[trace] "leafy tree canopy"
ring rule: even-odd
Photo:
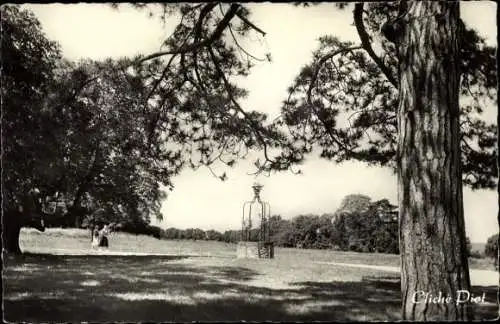
[[[241,4],[164,4],[162,19],[172,14],[182,18],[173,33],[164,42],[164,50],[136,58],[138,72],[148,81],[152,94],[160,103],[156,108],[158,122],[154,128],[157,133],[167,132],[171,136],[186,142],[186,154],[191,157],[191,166],[209,165],[219,160],[231,166],[239,158],[245,157],[248,149],[256,148],[263,152],[263,159],[255,164],[261,171],[284,170],[304,161],[307,155],[319,149],[321,157],[340,162],[353,159],[376,165],[395,167],[396,138],[397,72],[398,62],[393,44],[379,34],[386,21],[397,16],[397,3],[383,3],[354,4],[353,19],[360,38],[358,43],[347,42],[331,35],[320,37],[312,62],[304,66],[289,89],[289,96],[284,101],[280,118],[269,122],[263,113],[242,110],[240,103],[247,92],[235,84],[238,78],[248,75],[252,66],[260,60],[241,46],[241,40],[253,33],[263,37],[266,33],[252,22],[249,7]],[[495,48],[487,45],[477,32],[461,24],[461,67],[462,71],[461,90],[461,144],[464,182],[474,188],[493,188],[496,177],[495,144],[496,126],[480,118],[485,105],[496,103],[496,71]],[[342,9],[351,6],[343,3],[335,5]],[[145,5],[135,5],[144,9]]]
[[[31,12],[12,5],[2,6],[2,127],[3,169],[2,198],[6,210],[15,210],[21,205],[26,209],[31,193],[38,191],[36,200],[46,212],[52,212],[52,216],[81,221],[84,215],[90,216],[102,209],[110,219],[136,223],[149,222],[150,217],[161,217],[161,202],[167,196],[162,186],[172,189],[171,177],[182,168],[181,149],[162,138],[151,137],[152,115],[150,111],[155,104],[145,99],[150,92],[141,76],[128,73],[125,68],[131,64],[129,59],[98,61],[85,60],[75,63],[62,59],[58,45],[46,38],[39,22]]]
[[[399,253],[398,226],[397,218],[394,220],[393,213],[397,206],[393,205],[386,199],[384,199],[372,202],[370,198],[366,196],[357,194],[352,194],[346,196],[332,218],[333,230],[332,229],[335,244],[341,248],[346,249],[365,252],[376,252]]]

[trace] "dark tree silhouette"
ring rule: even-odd
[[[152,217],[161,218],[161,204],[166,195],[161,185],[172,188],[171,177],[183,167],[178,148],[148,137],[150,115],[144,100],[150,89],[143,84],[140,77],[126,74],[122,69],[131,63],[126,60],[95,62],[87,60],[75,64],[61,59],[58,45],[46,38],[36,17],[29,11],[14,5],[2,6],[1,85],[2,95],[2,210],[4,249],[9,252],[19,253],[19,235],[21,227],[32,226],[42,228],[40,224],[79,226],[83,224],[92,228],[93,213],[102,209],[105,218],[99,221],[122,223],[126,227],[145,227]]]
[[[37,223],[42,224],[42,213],[39,197],[51,193],[41,190],[41,165],[46,178],[50,178],[54,169],[50,163],[54,150],[41,145],[47,138],[46,130],[51,127],[50,122],[44,119],[43,110],[44,95],[49,87],[53,76],[53,71],[60,56],[58,45],[46,39],[39,23],[32,14],[26,11],[20,11],[16,6],[1,6],[1,63],[2,137],[2,233],[4,250],[20,253],[18,238],[21,227],[28,226]],[[44,227],[36,225],[40,230]]]

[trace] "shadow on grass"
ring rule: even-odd
[[[196,266],[196,262],[184,262],[191,258],[180,256],[65,256],[32,254],[14,258],[10,257],[4,259],[4,316],[7,321],[43,322],[120,321],[136,322],[147,321],[335,321],[398,320],[401,300],[399,279],[393,276],[365,278],[356,282],[319,282],[311,281],[295,282],[288,289],[271,289],[267,287],[255,287],[250,283],[263,275],[254,270],[227,263],[227,266]],[[497,317],[495,304],[481,307],[478,318],[489,319]],[[496,302],[496,287],[475,287],[474,292],[487,292],[486,301]]]

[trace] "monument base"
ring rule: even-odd
[[[263,258],[274,259],[274,244],[271,242],[258,242],[240,241],[237,245],[237,258],[249,258],[254,259]]]

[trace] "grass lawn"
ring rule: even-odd
[[[153,238],[115,233],[110,239],[110,251],[165,253],[171,256],[62,255],[48,255],[46,249],[89,250],[88,232],[70,232],[52,230],[41,234],[23,231],[21,238],[21,247],[30,253],[17,257],[8,256],[4,260],[3,286],[4,290],[4,320],[15,322],[148,321],[253,321],[345,321],[398,320],[401,300],[399,279],[397,274],[374,269],[345,267],[313,262],[329,261],[386,265],[398,265],[398,256],[291,249],[277,249],[275,260],[234,259],[236,245],[201,241],[161,241]],[[472,291],[477,294],[486,293],[486,303],[476,306],[477,319],[492,319],[497,317],[496,287],[476,287]]]
[[[159,240],[149,236],[139,235],[133,235],[117,232],[111,234],[109,251],[120,252],[151,253],[181,255],[194,255],[225,257],[234,257],[236,249],[234,244],[211,241],[173,240]],[[22,229],[20,240],[21,249],[28,252],[39,253],[52,253],[58,250],[69,250],[88,251],[90,244],[90,231],[79,229],[62,229],[52,228],[43,233],[33,229]],[[382,266],[400,266],[400,256],[392,254],[347,252],[327,250],[299,249],[290,248],[276,248],[276,259],[296,259],[299,263],[303,260],[322,262],[334,261],[341,263],[355,263]],[[492,258],[480,259],[469,258],[469,265],[471,269],[495,270]]]

